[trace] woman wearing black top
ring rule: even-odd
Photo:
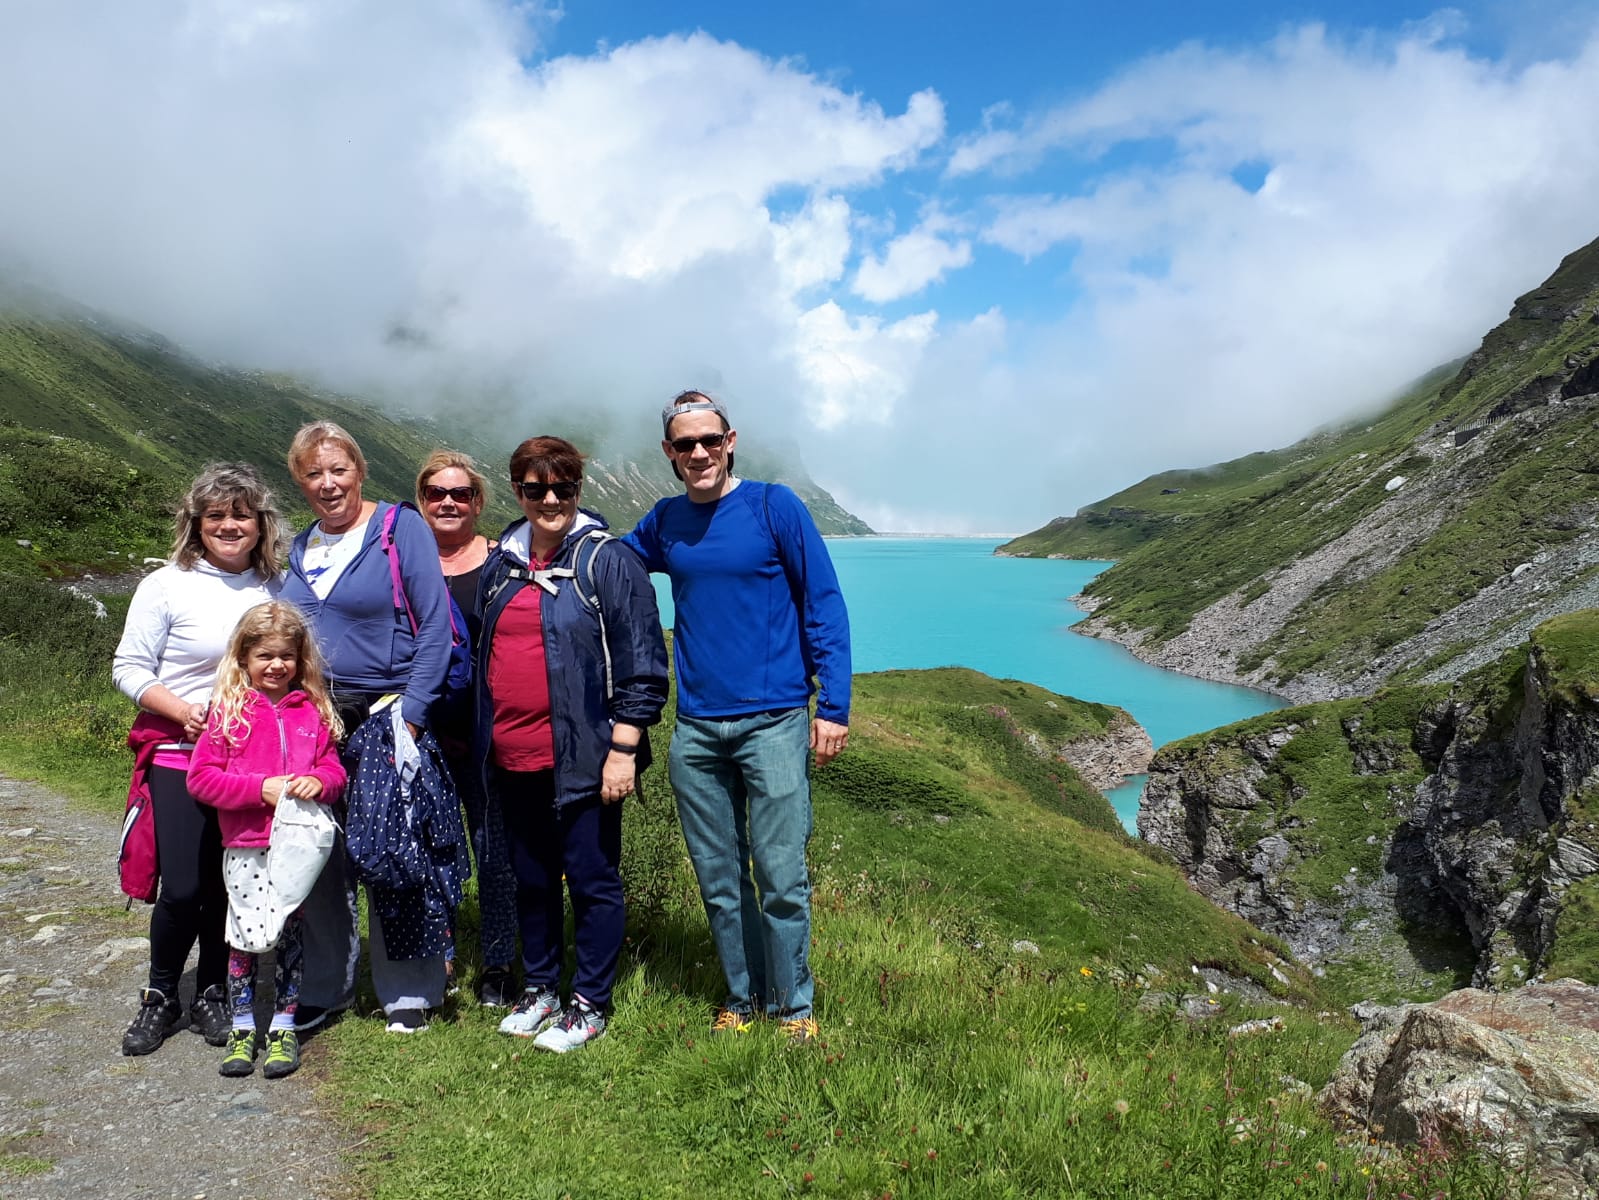
[[[448,713],[435,726],[465,806],[475,859],[480,915],[480,938],[483,968],[476,991],[481,1004],[499,1007],[509,1006],[519,994],[510,968],[516,952],[515,887],[499,812],[484,797],[479,772],[469,765],[467,750],[471,724],[470,713]],[[493,543],[476,530],[487,500],[487,482],[470,456],[456,451],[437,450],[424,462],[415,482],[418,505],[437,542],[441,568],[454,601],[464,617],[474,646],[481,631],[475,627],[476,595],[482,568]]]

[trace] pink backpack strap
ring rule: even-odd
[[[380,535],[380,547],[387,556],[391,580],[394,607],[397,611],[404,611],[409,621],[414,638],[418,629],[418,623],[412,611],[402,583],[399,553],[394,538],[394,528],[400,509],[400,505],[391,505],[383,518]]]

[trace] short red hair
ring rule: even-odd
[[[560,437],[542,435],[524,440],[511,455],[509,470],[511,481],[517,483],[524,481],[531,470],[542,482],[574,481],[582,482],[586,458],[573,444]]]

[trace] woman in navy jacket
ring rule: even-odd
[[[483,568],[477,605],[483,631],[477,651],[475,754],[483,766],[490,796],[501,809],[517,884],[516,905],[525,974],[523,995],[499,1028],[557,1053],[575,1049],[602,1033],[625,930],[621,873],[621,803],[648,762],[646,727],[657,722],[667,696],[667,660],[654,592],[638,557],[608,536],[604,519],[579,507],[584,459],[571,443],[553,436],[524,441],[510,459],[511,482],[526,518],[508,527]],[[563,874],[572,899],[576,942],[572,995],[564,1005],[558,991],[564,947]]]

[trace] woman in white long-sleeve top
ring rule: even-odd
[[[122,1049],[127,1056],[149,1054],[186,1023],[219,1047],[226,1041],[230,1019],[224,994],[228,953],[223,934],[227,902],[221,870],[222,848],[215,810],[194,800],[185,784],[190,752],[203,727],[216,670],[239,616],[277,594],[283,532],[275,501],[253,467],[241,464],[212,464],[196,478],[178,507],[172,561],[142,580],[133,597],[112,666],[115,685],[141,709],[128,740],[136,755],[134,788],[149,794],[154,820],[161,878],[150,921],[150,971],[137,1014],[124,1035]],[[199,943],[195,991],[186,1019],[177,988],[190,952]]]

